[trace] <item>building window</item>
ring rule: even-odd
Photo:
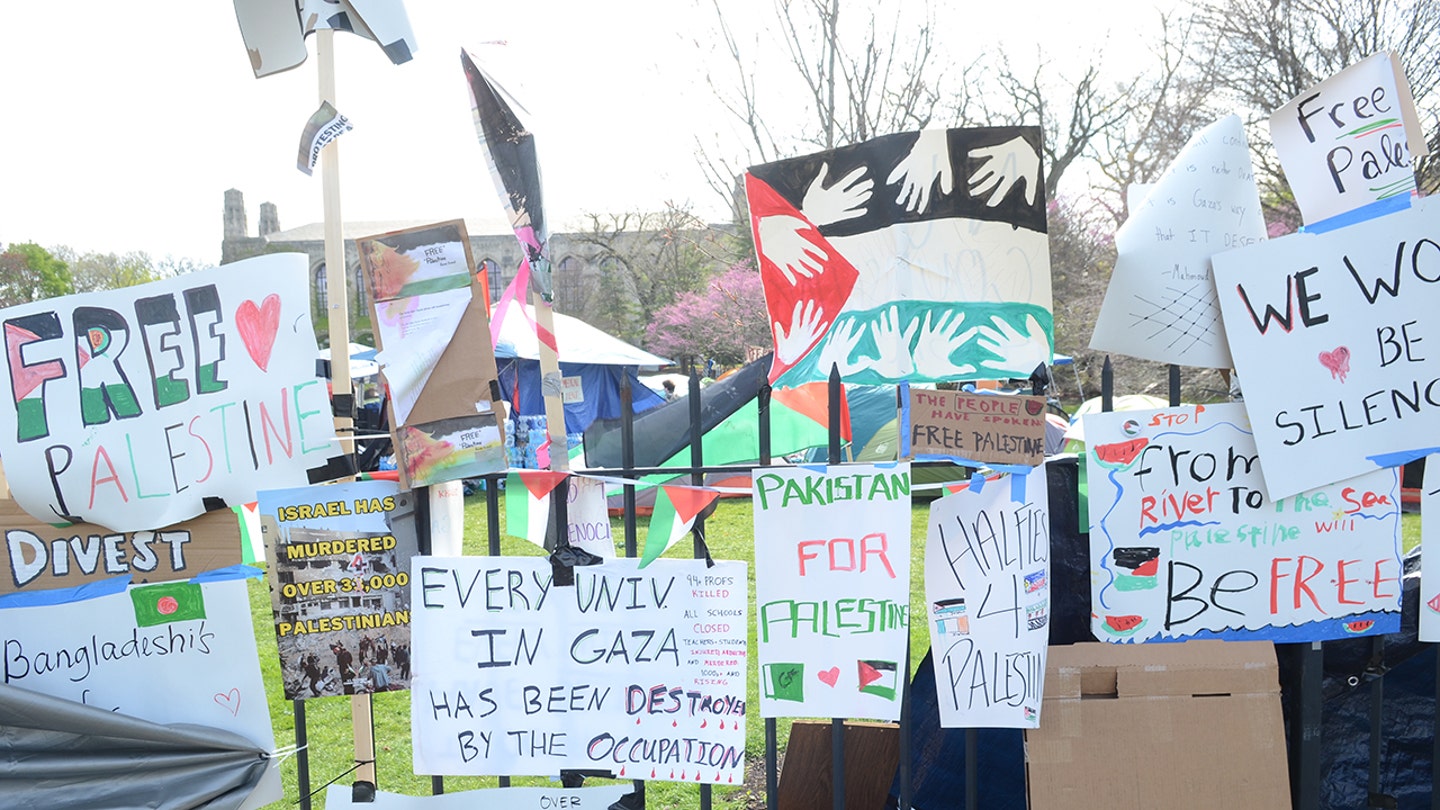
[[[326,265],[321,262],[314,271],[314,296],[318,315],[323,317],[328,309],[328,293],[326,269]]]
[[[566,256],[553,268],[552,281],[556,308],[562,312],[577,313],[580,303],[578,292],[584,265],[573,256]]]
[[[354,294],[354,311],[357,316],[364,317],[368,314],[368,291],[366,286],[363,267],[357,264],[352,271]]]
[[[484,273],[485,280],[488,287],[490,300],[492,304],[497,302],[507,283],[500,275],[498,265],[493,259],[485,258],[478,263],[476,273]]]

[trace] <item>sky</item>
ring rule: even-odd
[[[494,223],[493,233],[507,230],[475,131],[459,57],[462,46],[524,106],[517,112],[536,136],[551,229],[573,228],[587,214],[662,209],[667,202],[687,206],[713,222],[728,217],[722,201],[707,185],[696,158],[697,143],[734,150],[734,125],[705,81],[708,73],[729,81],[737,69],[718,48],[712,7],[697,0],[525,0],[411,0],[405,5],[419,46],[412,61],[396,66],[370,40],[336,34],[336,105],[355,128],[339,139],[341,215],[345,221],[438,221],[460,217]],[[282,230],[324,220],[321,172],[308,177],[295,167],[301,131],[319,102],[314,36],[307,62],[285,73],[254,79],[231,2],[158,3],[75,0],[64,3],[0,3],[0,29],[11,33],[0,53],[0,97],[6,120],[0,127],[0,244],[31,242],[89,252],[145,251],[156,261],[168,256],[208,265],[219,261],[224,190],[244,192],[250,235],[257,233],[260,202],[276,203]],[[1018,0],[992,8],[935,0],[942,36],[939,64],[955,70],[980,46],[998,42],[1017,53],[1043,52],[1078,63],[1104,50],[1109,61],[1140,56],[1134,39],[1116,35],[1155,18],[1152,0],[1041,2]],[[756,82],[787,75],[782,53],[764,57],[770,0],[724,0],[747,49],[757,53]]]

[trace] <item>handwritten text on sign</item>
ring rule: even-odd
[[[1264,466],[1266,492],[1274,499],[1408,460],[1440,441],[1440,337],[1435,336],[1433,315],[1440,306],[1440,206],[1424,202],[1413,208],[1322,234],[1296,234],[1214,257],[1223,318]]]
[[[970,487],[931,503],[926,550],[925,579],[932,645],[936,658],[936,685],[942,727],[1039,728],[1050,614],[1048,495],[1044,466],[1028,474],[1023,499],[1016,501],[1009,481],[993,482],[978,492]]]
[[[909,629],[910,465],[902,464],[763,469],[754,472],[757,603],[762,716],[862,717],[897,720],[906,677],[904,658]]]
[[[732,784],[743,782],[747,616],[745,564],[658,560],[641,572],[633,559],[575,568],[573,586],[554,586],[550,563],[543,558],[416,558],[412,568],[415,680],[411,683],[416,772],[426,774],[555,774],[561,769],[608,769],[621,778]]]
[[[913,457],[945,457],[994,464],[1037,466],[1043,462],[1045,447],[1045,399],[1037,396],[971,394],[957,391],[910,389],[909,443]]]
[[[1302,642],[1398,630],[1402,571],[1399,556],[1399,483],[1395,469],[1382,470],[1273,501],[1264,497],[1260,463],[1242,404],[1229,404],[1085,415],[1088,448],[1093,631],[1102,640],[1205,637]]]
[[[29,471],[8,479],[15,498],[27,512],[46,522],[66,522],[66,515],[120,531],[157,529],[204,513],[207,496],[232,504],[252,501],[258,488],[308,484],[307,468],[322,466],[333,452],[333,424],[325,386],[315,375],[315,349],[304,256],[274,254],[136,287],[53,299],[1,310],[8,394],[0,408],[0,450],[9,469]]]

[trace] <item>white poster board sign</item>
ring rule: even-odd
[[[753,473],[757,624],[762,716],[786,716],[897,719],[908,674],[905,670],[909,625],[910,544],[911,509],[909,464],[814,466],[758,469]]]
[[[1440,207],[1422,203],[1413,208],[1322,234],[1295,234],[1214,257],[1223,318],[1264,466],[1266,493],[1276,499],[1380,468],[1398,465],[1440,445],[1440,345],[1433,314],[1440,309]]]
[[[606,559],[617,558],[615,539],[610,521],[604,481],[578,476],[570,476],[567,497],[567,508],[568,538],[571,545]]]
[[[554,775],[563,769],[609,770],[619,778],[733,784],[744,781],[747,579],[745,563],[661,560],[640,571],[634,559],[574,568],[574,585],[555,585],[547,558],[416,557],[412,567],[414,667],[411,708],[415,773],[462,775]]]
[[[1395,469],[1384,469],[1273,501],[1264,496],[1261,473],[1263,458],[1257,454],[1244,407],[1236,402],[1211,405],[1086,415],[1092,589],[1093,635],[1114,642],[1200,638],[1304,642],[1399,631],[1401,591],[1399,479]]]
[[[1042,464],[1025,476],[1023,487],[1013,485],[1009,477],[962,489],[931,503],[925,560],[925,585],[941,727],[949,727],[1039,728],[1051,607],[1049,581],[1049,516],[1046,471]]]
[[[631,783],[613,785],[589,786],[580,788],[516,787],[473,790],[427,796],[413,796],[377,791],[372,802],[356,803],[353,797],[353,788],[349,785],[331,785],[326,789],[326,810],[474,810],[478,808],[503,808],[507,810],[604,810],[635,788]]]
[[[270,752],[275,746],[264,683],[261,676],[246,584],[242,579],[204,583],[174,582],[132,587],[126,592],[56,605],[0,609],[0,639],[5,684],[103,708],[160,724],[189,723],[236,733]],[[282,798],[278,758],[244,806],[257,807]]]
[[[272,254],[134,287],[50,299],[0,310],[5,342],[5,383],[9,396],[0,396],[0,455],[4,456],[13,497],[28,513],[50,523],[74,522],[67,515],[120,531],[148,530],[173,524],[206,512],[205,498],[218,498],[231,505],[252,502],[258,489],[307,485],[307,469],[323,467],[338,453],[325,381],[316,377],[316,340],[311,322],[307,262],[303,254]]]
[[[1224,336],[1210,262],[1212,254],[1264,240],[1266,232],[1243,125],[1238,116],[1231,115],[1207,126],[1190,139],[1157,182],[1131,208],[1130,216],[1116,234],[1117,259],[1089,346],[1095,350],[1117,352],[1154,361],[1213,368],[1232,368],[1230,352]]]
[[[1420,126],[1403,68],[1395,54],[1382,51],[1356,63],[1303,92],[1271,115],[1270,132],[1287,179],[1306,222],[1313,224],[1386,199],[1409,196],[1416,188],[1413,159],[1427,153],[1423,130]]]
[[[1432,552],[1431,560],[1440,558],[1440,456],[1432,455],[1427,457],[1422,486],[1421,511],[1422,561],[1426,551]],[[1427,570],[1422,564],[1420,583],[1419,640],[1426,642],[1440,641],[1440,567],[1433,566]]]

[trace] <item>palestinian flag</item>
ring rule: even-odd
[[[202,589],[200,584],[191,582],[173,582],[133,588],[129,591],[134,608],[137,626],[148,627],[182,621],[206,618]]]
[[[897,676],[898,672],[896,662],[873,660],[857,660],[859,691],[866,693],[876,695],[889,700],[895,700],[897,691]]]
[[[699,514],[717,499],[719,493],[713,490],[677,485],[662,485],[657,488],[655,503],[639,567],[643,569],[689,532]]]
[[[507,534],[525,539],[543,548],[551,510],[551,494],[555,488],[569,473],[565,472],[542,470],[519,470],[508,473],[506,484],[506,502]]]

